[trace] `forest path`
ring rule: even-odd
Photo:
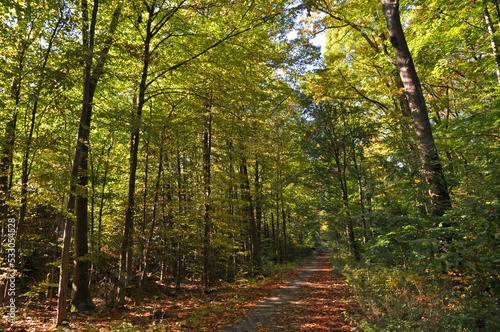
[[[350,314],[354,313],[356,309],[346,284],[342,281],[341,277],[332,273],[329,257],[329,253],[319,253],[304,267],[300,273],[281,288],[276,290],[267,298],[259,302],[244,316],[222,328],[219,332],[284,331],[349,331],[352,327],[344,315],[346,311]]]

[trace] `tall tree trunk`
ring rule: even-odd
[[[492,54],[494,58],[496,69],[496,73],[498,82],[500,83],[500,60],[499,43],[493,23],[490,16],[487,1],[483,0],[483,12],[485,20],[486,25],[490,36],[490,41],[492,50]]]
[[[105,195],[105,190],[107,182],[107,177],[109,170],[109,164],[110,154],[114,144],[114,140],[115,139],[111,138],[111,143],[107,151],[107,159],[104,168],[103,183],[102,183],[100,203],[99,207],[98,218],[98,223],[97,246],[97,250],[100,254],[101,250],[102,230],[102,218],[104,205]]]
[[[11,111],[12,117],[6,124],[4,136],[1,142],[0,171],[0,218],[2,225],[0,243],[4,243],[3,238],[7,220],[9,216],[8,206],[7,202],[11,199],[10,191],[12,187],[12,181],[14,165],[13,164],[14,149],[16,134],[16,127],[21,94],[21,86],[23,74],[25,55],[28,48],[28,43],[22,43],[22,48],[18,52],[18,66],[15,71],[15,76],[11,85],[11,94],[14,101],[14,109]],[[6,295],[3,299],[5,304],[8,304],[8,298]],[[0,246],[0,253],[3,253],[3,246]],[[6,282],[5,289],[8,290]]]
[[[133,223],[135,203],[136,171],[137,173],[139,140],[140,128],[138,122],[140,118],[140,111],[137,107],[137,111],[132,122],[133,126],[130,143],[129,171],[128,190],[128,195],[122,239],[120,254],[120,261],[118,283],[118,305],[122,307],[125,303],[126,290],[131,279],[131,264],[132,259],[131,255],[133,246]],[[133,104],[135,109],[136,102],[134,100]]]
[[[146,35],[144,40],[143,61],[142,73],[139,88],[139,94],[138,101],[136,106],[137,110],[132,122],[132,128],[130,148],[130,159],[127,206],[125,216],[124,228],[120,254],[120,270],[118,286],[118,305],[123,306],[125,302],[126,289],[131,278],[132,267],[133,237],[133,225],[135,201],[136,176],[138,160],[138,151],[140,140],[140,134],[142,111],[146,100],[145,96],[148,85],[147,83],[150,58],[151,58],[150,44],[154,36],[152,32],[152,25],[155,15],[155,6],[148,7],[148,18],[146,26]]]
[[[261,188],[259,167],[259,163],[256,158],[255,165],[255,219],[257,231],[256,248],[258,255],[257,260],[258,258],[258,266],[260,271],[261,265],[261,251],[262,245],[261,241],[262,237],[262,209],[261,192]]]
[[[67,318],[66,305],[70,248],[73,223],[72,215],[76,207],[76,220],[74,233],[75,241],[75,259],[74,286],[75,292],[71,303],[80,311],[93,310],[95,306],[92,301],[88,286],[89,264],[85,257],[88,252],[87,233],[87,197],[85,192],[81,192],[88,182],[87,171],[88,143],[90,135],[90,127],[93,96],[99,80],[102,74],[109,51],[112,38],[118,26],[122,5],[121,1],[114,11],[103,48],[99,53],[98,59],[93,63],[94,38],[98,7],[98,0],[94,0],[91,23],[88,27],[88,4],[86,0],[82,0],[83,27],[82,31],[84,48],[88,50],[85,56],[84,83],[82,110],[79,126],[74,160],[71,173],[70,194],[63,241],[63,248],[61,260],[59,289],[58,296],[58,310],[56,322],[59,326]]]
[[[10,121],[6,125],[4,140],[7,142],[3,142],[2,156],[0,158],[0,218],[2,225],[0,243],[4,243],[3,239],[6,226],[6,221],[9,217],[8,205],[7,203],[11,197],[10,193],[12,185],[12,179],[9,180],[9,173],[11,173],[13,168],[13,157],[15,138],[15,134],[17,118],[17,111],[15,111]],[[3,253],[4,246],[0,246],[0,253]]]
[[[280,221],[279,214],[280,216],[279,201],[279,193],[277,190],[276,195],[276,217],[275,244],[275,251],[276,263],[279,264],[281,260],[281,256],[280,229]]]
[[[14,166],[13,161],[17,119],[20,102],[22,76],[26,51],[28,48],[29,43],[22,43],[23,47],[18,52],[18,68],[16,68],[16,75],[13,80],[11,87],[11,93],[14,100],[14,108],[12,111],[12,118],[7,122],[3,139],[1,143],[2,150],[2,154],[0,158],[0,212],[1,232],[0,243],[4,244],[4,238],[7,226],[7,221],[9,217],[8,201],[12,198],[10,192],[12,187]],[[7,279],[3,286],[3,293],[0,287],[0,297],[4,306],[10,303],[9,291],[10,279]],[[16,263],[18,262],[17,258],[19,241],[17,240],[15,244],[15,249]],[[0,253],[3,253],[3,244],[0,248]],[[17,234],[20,233],[16,226]]]
[[[433,136],[428,114],[427,108],[418,76],[417,75],[411,55],[407,45],[402,25],[401,24],[399,10],[399,0],[381,0],[383,7],[383,13],[386,19],[390,40],[395,53],[398,70],[405,89],[405,93],[411,110],[416,135],[421,163],[421,171],[428,186],[428,191],[431,201],[431,215],[443,215],[447,210],[451,208],[451,203],[446,181]]]
[[[279,198],[281,186],[281,179],[280,175],[281,171],[279,169],[281,166],[281,155],[280,150],[278,147],[277,154],[277,166],[278,168],[276,174],[276,226],[275,243],[275,247],[276,263],[279,264],[280,262],[281,257],[280,256],[281,252],[280,241],[280,222],[279,217],[280,213],[279,204]]]
[[[91,254],[93,259],[90,268],[89,288],[91,285],[93,280],[92,278],[95,271],[95,260],[96,256],[95,249],[94,219],[95,205],[95,180],[96,182],[95,175],[96,171],[94,168],[94,158],[93,154],[92,147],[90,147],[89,154],[90,163],[91,183],[91,191],[90,214],[90,248]]]
[[[250,190],[250,185],[248,176],[247,161],[245,155],[244,147],[242,144],[240,147],[241,156],[240,163],[240,167],[241,185],[240,183],[241,196],[244,206],[244,210],[245,218],[247,222],[244,224],[248,225],[248,229],[250,237],[251,268],[252,276],[260,270],[260,249],[258,245],[257,228],[254,213],[254,209],[253,202]]]
[[[204,193],[204,218],[203,241],[203,253],[202,257],[203,261],[202,284],[204,291],[208,291],[211,283],[210,269],[211,243],[210,235],[211,227],[211,214],[210,216],[211,208],[211,156],[212,134],[212,120],[211,105],[207,105],[207,114],[206,128],[203,137],[203,171]]]
[[[235,211],[235,203],[238,197],[237,188],[235,184],[236,182],[235,169],[233,159],[233,144],[231,140],[228,140],[227,143],[229,163],[229,179],[228,198],[229,204],[228,209],[228,213],[230,216],[232,222],[236,221],[234,217]],[[238,271],[237,266],[238,258],[238,248],[237,250],[238,237],[236,232],[233,232],[232,235],[233,250],[232,251],[232,265],[231,278],[234,278]]]
[[[149,173],[149,139],[146,139],[145,146],[145,155],[144,186],[143,191],[142,214],[142,219],[140,240],[139,247],[139,268],[142,274],[143,270],[142,269],[144,265],[144,251],[146,239],[145,236],[147,221],[147,200]],[[141,290],[139,288],[139,293]]]
[[[283,261],[287,262],[288,258],[288,254],[287,245],[288,247],[287,240],[287,229],[286,224],[287,220],[286,215],[284,203],[283,191],[282,190],[280,195],[281,197],[282,222],[283,236]]]
[[[83,23],[82,28],[83,44],[87,51],[85,55],[84,81],[84,85],[81,117],[79,126],[76,151],[71,180],[73,189],[70,186],[70,195],[75,195],[75,211],[76,217],[74,235],[74,268],[72,305],[79,311],[90,311],[96,309],[91,297],[88,282],[89,281],[90,267],[89,261],[86,257],[88,253],[88,217],[87,213],[88,203],[87,191],[88,179],[88,163],[90,128],[93,98],[96,85],[92,78],[92,68],[94,44],[95,27],[97,18],[98,4],[98,0],[94,0],[92,12],[92,18],[89,28],[88,23],[88,2],[85,0],[82,3],[82,11]]]
[[[272,245],[273,243],[272,249],[273,249],[277,248],[276,241],[275,225],[274,220],[274,213],[275,212],[271,211],[271,229]],[[277,258],[277,254],[275,252],[275,258]]]
[[[346,151],[345,146],[342,146],[343,159],[341,162],[340,148],[336,148],[333,154],[335,161],[337,170],[336,171],[337,178],[341,189],[342,201],[345,211],[346,217],[345,222],[346,232],[348,239],[348,241],[355,259],[358,260],[360,259],[360,253],[356,239],[355,235],[353,222],[351,214],[349,210],[348,185],[347,186],[346,170],[347,166],[346,161]]]
[[[163,173],[163,152],[160,152],[159,161],[158,172],[155,186],[155,190],[153,204],[152,219],[150,227],[146,244],[146,252],[144,256],[144,265],[141,269],[141,277],[137,294],[136,301],[136,306],[140,305],[143,299],[143,293],[144,285],[148,271],[148,262],[151,250],[151,244],[154,232],[155,225],[156,219],[156,215],[162,173]]]
[[[178,234],[176,240],[174,244],[176,258],[175,258],[174,281],[176,289],[180,289],[181,285],[182,276],[181,274],[183,257],[182,252],[182,234]],[[184,213],[182,204],[183,200],[183,196],[182,189],[183,191],[182,179],[181,158],[179,149],[177,141],[177,190],[178,208],[178,212],[179,220],[182,218]]]
[[[358,198],[360,205],[362,222],[363,224],[363,243],[367,242],[368,229],[366,221],[364,198],[362,178],[361,175],[361,165],[358,165],[356,153],[356,146],[354,142],[353,140],[352,149],[353,162],[356,173],[358,190]]]

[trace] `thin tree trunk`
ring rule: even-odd
[[[211,209],[211,156],[212,134],[212,120],[211,105],[208,105],[206,127],[206,129],[203,135],[203,171],[204,193],[204,219],[203,242],[203,261],[202,284],[204,291],[208,291],[211,283],[210,269],[211,243],[210,235],[211,227],[211,217],[210,213]]]
[[[10,193],[12,186],[13,168],[14,170],[13,159],[16,134],[16,129],[18,113],[20,103],[22,76],[24,66],[25,54],[28,47],[26,43],[22,43],[23,47],[18,52],[19,61],[16,75],[13,80],[11,87],[11,91],[14,102],[14,108],[12,111],[12,118],[6,123],[5,132],[2,142],[2,153],[0,159],[0,218],[2,225],[0,243],[4,243],[4,237],[6,222],[9,216],[8,206],[7,202],[11,199]],[[2,298],[2,301],[6,306],[9,302],[9,297],[7,296],[8,282],[4,284],[5,290],[5,294]],[[0,246],[0,253],[3,253],[4,246]]]
[[[280,172],[279,168],[281,167],[280,162],[280,151],[278,147],[277,156],[277,165],[278,169],[276,173],[276,222],[275,247],[276,263],[279,264],[280,262],[281,257],[280,256],[281,252],[280,245],[280,222],[279,217],[280,213],[279,208],[279,197],[281,185],[281,181]]]
[[[178,234],[174,246],[176,250],[175,255],[176,253],[175,266],[174,281],[176,289],[180,289],[182,277],[181,278],[182,258],[182,234]],[[183,200],[183,196],[182,189],[183,191],[182,179],[181,160],[179,148],[177,143],[177,189],[178,209],[179,221],[183,214],[183,208],[182,204]]]
[[[13,157],[17,116],[17,110],[13,115],[12,119],[6,124],[5,135],[5,140],[7,141],[3,147],[0,165],[0,208],[1,232],[0,243],[5,243],[3,241],[6,228],[6,222],[9,217],[8,205],[7,203],[11,198],[10,192],[12,185],[12,180],[9,180],[9,174],[13,168]],[[3,253],[4,247],[3,244],[0,248],[0,253]],[[8,298],[4,297],[2,300]],[[8,302],[4,303],[8,305]]]
[[[259,162],[256,158],[255,165],[255,213],[256,231],[256,235],[257,239],[255,244],[257,253],[258,253],[257,259],[257,263],[258,271],[260,271],[261,267],[261,252],[262,244],[261,246],[262,232],[262,213],[261,190],[259,166]]]
[[[237,187],[235,185],[235,170],[233,160],[233,144],[231,140],[228,140],[227,143],[229,164],[228,168],[229,172],[229,177],[228,200],[229,204],[228,209],[228,213],[230,216],[232,224],[235,222],[235,216],[234,218],[235,210],[235,203],[238,197],[237,191]],[[238,241],[236,231],[231,234],[233,246],[231,264],[231,269],[232,269],[230,278],[234,280],[234,277],[237,273],[237,261],[238,263],[237,255],[238,251],[237,246]]]
[[[145,237],[146,228],[147,220],[147,198],[149,174],[149,139],[147,139],[145,143],[145,159],[144,182],[143,197],[142,216],[141,233],[139,247],[139,268],[142,274],[142,269],[144,265],[144,255],[145,241],[147,241]],[[142,277],[141,280],[142,283]],[[141,289],[138,290],[141,291]]]
[[[96,172],[94,168],[94,158],[93,154],[92,147],[90,147],[90,152],[89,156],[90,160],[91,182],[91,191],[90,224],[90,242],[91,254],[93,258],[90,269],[89,287],[91,287],[93,281],[92,277],[95,271],[95,260],[96,256],[95,249],[94,221],[95,199],[95,174]]]
[[[151,244],[154,232],[155,225],[156,219],[156,213],[158,202],[159,193],[162,173],[163,173],[163,154],[164,153],[160,152],[157,178],[155,186],[155,191],[153,203],[152,219],[146,244],[146,252],[144,258],[144,265],[141,269],[141,277],[137,294],[136,301],[136,306],[140,306],[143,299],[143,293],[144,285],[148,270],[148,262],[151,250]]]
[[[483,0],[483,12],[485,20],[486,25],[490,36],[490,41],[492,50],[492,54],[495,62],[497,79],[500,84],[500,56],[498,39],[496,33],[488,8],[487,1]]]
[[[431,201],[431,215],[443,215],[447,210],[451,208],[451,203],[446,181],[433,136],[426,105],[419,79],[417,75],[411,55],[407,45],[400,19],[399,8],[399,0],[381,0],[383,7],[383,13],[386,19],[390,40],[396,56],[397,67],[404,86],[407,99],[409,103],[414,124],[414,128],[417,138],[419,153],[422,166],[421,171],[428,186],[428,191]]]
[[[110,153],[113,147],[114,143],[114,139],[112,137],[111,139],[111,143],[108,149],[107,154],[107,158],[103,177],[103,181],[101,191],[101,196],[98,217],[98,226],[97,245],[97,249],[100,254],[101,251],[102,229],[102,219],[103,211],[105,196],[105,190],[107,181],[107,177],[109,170],[109,165]]]
[[[287,229],[286,224],[287,220],[285,210],[283,193],[281,190],[281,202],[282,222],[283,228],[282,226],[283,232],[283,260],[286,262],[288,259],[288,250],[287,245],[288,247],[287,240]]]
[[[272,244],[273,244],[272,248],[275,250],[276,250],[277,246],[276,241],[276,235],[275,228],[274,217],[274,213],[275,212],[271,211],[271,230]],[[275,251],[275,260],[278,257]],[[276,263],[278,262],[277,260]]]
[[[139,136],[140,130],[138,122],[140,115],[139,107],[137,107],[137,113],[132,122],[134,123],[131,135],[130,148],[128,194],[127,206],[125,216],[124,228],[120,254],[120,259],[118,287],[118,306],[123,307],[125,303],[126,290],[131,279],[130,270],[130,263],[132,259],[130,250],[133,246],[133,222],[135,201],[136,174],[138,162],[138,156]],[[135,99],[133,103],[135,109],[136,105]]]
[[[257,243],[257,228],[254,213],[253,201],[251,195],[250,189],[250,185],[248,175],[247,163],[243,145],[241,145],[240,148],[241,152],[240,167],[241,185],[240,183],[241,197],[244,207],[245,218],[247,222],[250,238],[251,267],[251,273],[253,274],[257,273],[260,269],[260,249]]]
[[[30,123],[30,126],[26,140],[25,152],[23,158],[22,164],[21,187],[21,202],[19,210],[19,215],[16,228],[15,257],[15,261],[18,262],[18,258],[19,246],[21,245],[20,236],[22,234],[27,208],[28,183],[30,171],[30,161],[33,138],[35,128],[39,97],[43,86],[45,70],[53,45],[57,33],[62,23],[62,16],[60,16],[52,33],[42,62],[41,73],[38,84],[36,88],[34,102],[32,108]]]
[[[354,142],[353,141],[352,150],[353,162],[356,173],[358,190],[358,197],[360,205],[362,222],[363,224],[363,243],[365,243],[366,245],[368,231],[367,226],[365,213],[366,213],[365,209],[363,189],[361,174],[361,167],[362,166],[358,165],[356,154],[356,147]]]
[[[280,216],[279,207],[279,194],[277,190],[276,195],[276,223],[275,244],[275,251],[276,263],[279,264],[281,260],[281,251],[280,244],[281,246],[280,239],[280,223],[279,214]]]
[[[346,157],[347,159],[345,146],[343,146],[343,162],[341,162],[339,149],[335,149],[334,154],[335,161],[337,169],[337,177],[341,189],[342,201],[345,211],[346,217],[345,224],[348,241],[355,259],[358,260],[360,259],[360,254],[358,246],[356,241],[353,222],[349,208],[348,188],[347,184],[346,171]]]

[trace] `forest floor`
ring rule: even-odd
[[[338,275],[332,273],[329,254],[325,252],[317,255],[299,268],[268,278],[261,282],[243,282],[221,286],[209,294],[202,293],[199,287],[185,287],[167,295],[159,290],[152,293],[157,295],[146,298],[144,306],[137,307],[131,302],[121,309],[107,308],[98,297],[95,301],[98,308],[94,313],[87,315],[71,313],[68,320],[69,327],[54,328],[54,320],[56,316],[55,303],[33,299],[21,303],[16,322],[9,327],[3,320],[0,324],[0,331],[121,331],[190,331],[194,332],[209,331],[229,332],[258,331],[350,331],[353,327],[348,318],[360,314],[347,286]]]

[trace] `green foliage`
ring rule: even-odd
[[[500,312],[499,303],[500,294],[499,261],[500,249],[498,226],[498,205],[492,203],[486,204],[471,199],[464,202],[460,209],[455,209],[444,217],[433,220],[423,218],[382,215],[373,216],[374,225],[379,225],[376,236],[368,243],[363,262],[358,264],[344,259],[336,258],[335,267],[344,274],[348,283],[353,287],[359,304],[366,316],[359,321],[360,327],[367,331],[404,331],[408,330],[425,331],[443,330],[448,331],[496,331],[499,327],[497,317]]]

